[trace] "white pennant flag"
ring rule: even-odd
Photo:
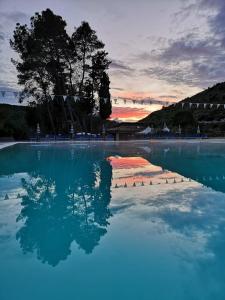
[[[214,104],[210,104],[210,108],[212,108]]]
[[[224,110],[225,108],[225,103],[224,105]]]
[[[196,103],[196,104],[196,105],[198,109],[200,104],[198,103]]]
[[[184,103],[182,103],[182,110],[184,106]]]
[[[207,103],[204,103],[204,110],[207,106]]]
[[[106,98],[103,99],[105,104],[106,104],[108,99]]]
[[[79,96],[74,96],[74,101],[76,102],[80,100]]]
[[[55,95],[49,95],[50,100],[53,100],[54,96]]]
[[[192,107],[192,103],[189,103],[189,107],[191,108]]]
[[[217,104],[217,110],[219,108],[221,104]]]
[[[67,96],[68,95],[63,95],[64,102],[66,100]]]

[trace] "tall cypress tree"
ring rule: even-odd
[[[99,104],[99,112],[102,119],[105,120],[111,115],[112,111],[111,97],[109,88],[110,84],[110,81],[108,76],[106,72],[104,72],[102,76],[100,85],[99,94],[100,103]]]

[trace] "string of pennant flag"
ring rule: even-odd
[[[166,107],[172,104],[176,104],[175,103],[167,102],[169,101],[164,101],[156,99],[136,99],[126,98],[118,97],[120,98],[116,98],[112,101],[114,101],[114,104],[118,104],[122,102],[123,104],[127,104],[127,103],[131,104],[151,105],[157,105],[166,106]]]
[[[112,100],[112,104],[116,105],[121,103],[125,105],[127,104],[140,105],[152,105],[156,104],[157,105],[166,106],[166,107],[174,103],[169,102],[156,99],[150,99],[152,98],[146,99],[135,99],[129,98],[117,97]],[[0,94],[3,98],[7,96],[14,96],[15,98],[19,98],[22,94],[21,92],[15,91],[10,91],[2,90],[1,89]],[[80,97],[75,95],[76,96],[66,95],[56,95],[52,94],[48,96],[52,99],[53,99],[56,97],[63,97],[64,100],[66,100],[68,96],[69,97],[73,99],[76,102],[80,101]],[[107,103],[108,99],[109,98],[103,98],[104,102]]]
[[[12,95],[16,98],[18,98],[21,94],[21,92],[13,91],[9,91],[1,90],[0,93],[3,98],[8,95]]]
[[[117,184],[117,183],[112,187],[115,188],[121,188],[134,187],[150,185],[151,186],[153,185],[176,184],[188,182],[198,182],[202,180],[203,181],[214,181],[212,180],[221,181],[221,180],[224,181],[225,180],[225,176],[224,175],[222,176],[205,176],[197,178],[192,179],[190,178],[178,177],[174,177],[163,180],[164,179],[153,181],[155,180],[150,180],[148,184],[148,182],[141,181],[143,182],[135,182],[135,180],[132,184],[128,185],[125,181],[124,184]]]
[[[211,108],[209,109],[214,108],[221,108],[225,109],[225,104],[221,103],[191,103],[193,102],[189,103],[181,102],[182,103],[178,103],[174,104],[177,106],[181,106],[183,110],[184,109],[191,108],[189,109],[196,108],[201,108],[206,109]]]
[[[9,95],[9,96],[11,95],[15,97],[15,98],[19,98],[22,94],[22,92],[12,91],[0,91],[1,96],[4,98],[4,97]],[[48,97],[53,100],[56,97],[63,97],[64,101],[65,100],[69,97],[73,99],[76,102],[80,100],[80,97],[79,96],[63,95],[56,95],[52,94],[48,95]],[[103,99],[105,102],[106,103],[108,99],[109,98],[103,98]],[[27,97],[31,97],[33,96],[28,94]]]
[[[172,102],[164,101],[156,99],[135,99],[129,98],[117,97],[112,100],[112,104],[117,105],[121,104],[121,103],[125,105],[127,104],[140,105],[160,105],[165,107],[172,106],[181,106],[182,109],[197,109],[201,108],[202,109],[221,108],[225,109],[225,103],[206,103],[180,102],[176,103]],[[15,98],[19,98],[22,94],[21,92],[15,91],[10,91],[2,90],[1,89],[0,94],[3,98],[7,96],[14,96]],[[67,95],[56,95],[52,94],[48,96],[53,100],[56,97],[63,97],[64,101],[69,97],[75,101],[76,102],[80,101],[80,97],[76,95],[75,96]],[[105,103],[107,103],[108,99],[109,98],[102,98]]]

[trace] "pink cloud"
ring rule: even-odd
[[[123,107],[113,107],[113,111],[111,116],[110,119],[119,119],[125,121],[134,121],[139,120],[145,117],[150,113],[149,111],[144,109],[145,108],[141,108]]]

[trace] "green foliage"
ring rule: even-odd
[[[182,127],[185,126],[183,127],[190,125],[195,125],[195,121],[193,115],[191,111],[180,111],[176,112],[172,119],[173,125],[177,126],[181,125]]]
[[[15,106],[3,104],[1,105],[0,106],[0,136],[3,137],[12,137],[15,139],[25,139],[27,138],[29,134],[28,123],[26,118],[27,112],[27,108],[22,106]]]

